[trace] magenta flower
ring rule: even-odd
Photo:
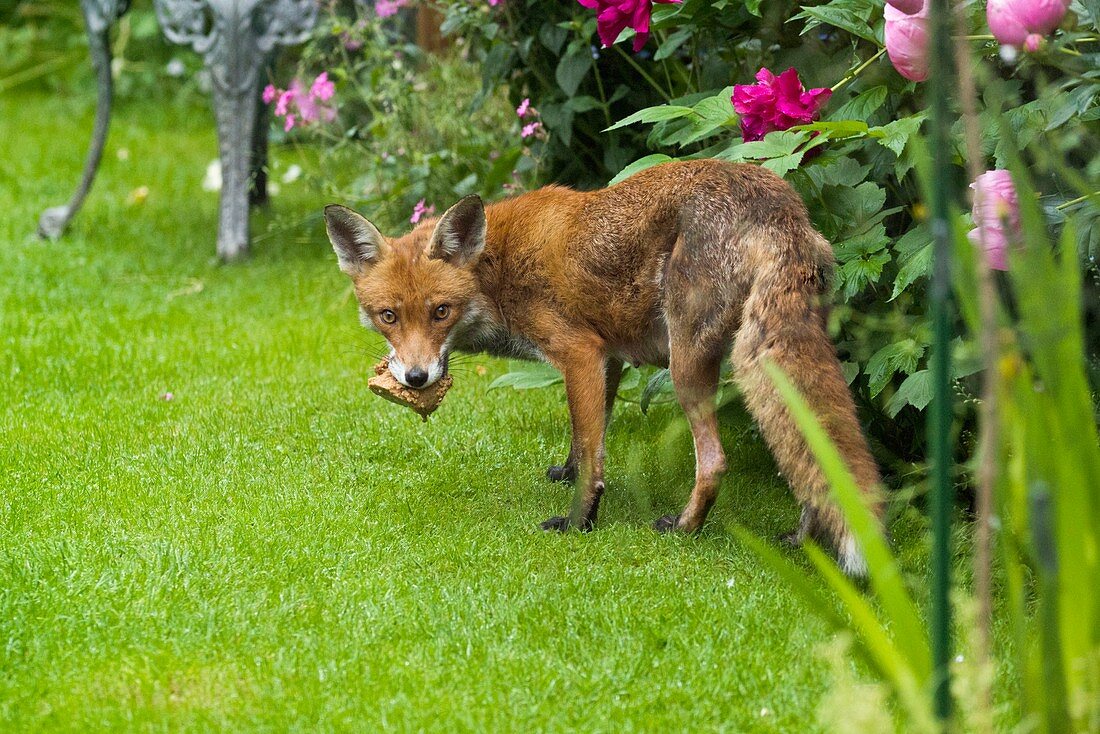
[[[316,76],[308,91],[300,80],[294,78],[286,90],[280,90],[270,84],[263,90],[262,99],[269,104],[275,100],[274,116],[284,118],[284,130],[288,132],[297,125],[303,125],[319,121],[330,122],[336,118],[336,111],[334,107],[323,104],[334,96],[335,90],[334,85],[328,78],[327,71]]]
[[[529,98],[524,98],[520,104],[516,109],[516,113],[518,117],[522,118],[526,117],[528,113],[531,109],[530,100]]]
[[[682,0],[576,0],[583,6],[597,11],[597,30],[603,46],[607,47],[613,45],[623,30],[628,27],[636,31],[632,49],[637,53],[643,48],[648,38],[651,12],[653,2],[667,3],[678,3]]]
[[[524,126],[521,131],[521,138],[527,138],[533,136],[542,128],[542,123],[538,121],[534,121]]]
[[[833,93],[827,88],[805,89],[793,68],[787,70],[778,76],[763,67],[756,75],[757,83],[750,85],[735,85],[732,97],[733,106],[739,115],[743,139],[747,142],[760,140],[769,132],[788,129],[794,126],[813,122]]]
[[[1055,30],[1061,23],[1071,0],[989,0],[986,10],[988,23],[990,30],[999,43],[1015,47],[1025,44],[1037,48],[1039,39],[1028,40],[1028,35],[1046,36]]]
[[[327,72],[323,72],[316,77],[311,86],[310,91],[310,96],[322,101],[326,101],[332,98],[335,90],[334,83],[329,80]]]
[[[417,203],[414,208],[412,215],[409,222],[416,225],[423,217],[433,215],[435,212],[435,205],[427,206],[425,200],[421,198]]]
[[[393,16],[403,7],[407,4],[407,0],[376,0],[375,5],[375,12],[381,18],[385,18]]]
[[[1007,271],[1006,257],[1009,246],[1021,239],[1021,225],[1017,193],[1009,171],[999,169],[988,171],[981,175],[970,187],[974,190],[973,219],[976,228],[968,234],[969,239],[985,252],[990,268]]]
[[[898,73],[911,81],[924,82],[929,76],[929,61],[928,4],[923,0],[919,0],[917,10],[912,13],[905,13],[893,4],[888,4],[884,11],[885,26],[884,37],[887,54]]]

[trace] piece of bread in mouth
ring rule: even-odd
[[[426,422],[431,414],[438,408],[447,392],[453,384],[453,378],[448,374],[443,376],[431,385],[421,389],[410,388],[397,381],[388,369],[388,357],[375,366],[375,376],[368,381],[368,387],[374,393],[396,404],[411,408]]]

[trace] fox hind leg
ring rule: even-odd
[[[677,397],[687,417],[692,433],[696,460],[695,483],[688,503],[678,515],[669,515],[659,518],[653,527],[660,532],[694,532],[701,527],[716,497],[722,477],[726,469],[726,459],[719,435],[716,411],[716,397],[722,356],[720,352],[710,353],[700,352],[698,346],[673,345],[670,363],[670,372]]]

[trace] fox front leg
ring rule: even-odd
[[[606,361],[605,376],[605,413],[604,422],[606,427],[610,422],[617,393],[623,371],[623,364],[621,360],[612,358]],[[565,462],[561,465],[551,465],[547,471],[547,477],[552,481],[571,482],[575,480],[577,472],[577,451],[575,442],[571,439],[569,454]]]
[[[585,531],[590,530],[595,523],[599,502],[604,490],[603,476],[605,416],[607,388],[606,363],[602,345],[595,339],[577,339],[575,346],[559,358],[550,360],[563,372],[570,414],[577,481],[571,510],[568,516],[553,517],[541,523],[542,529],[564,531],[573,526]]]

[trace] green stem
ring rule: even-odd
[[[886,48],[882,47],[875,54],[857,67],[848,75],[841,80],[830,89],[834,93],[856,78],[874,62],[882,56],[886,52]]]
[[[650,85],[666,102],[671,103],[672,99],[670,93],[665,90],[633,59],[631,55],[622,50],[621,46],[615,45],[613,47],[643,79],[645,79]]]
[[[611,127],[613,123],[611,119],[607,98],[601,74],[599,68],[599,59],[594,59],[593,64],[594,76],[596,81],[602,107],[607,127]]]
[[[1096,197],[1100,197],[1100,190],[1065,202],[1055,207],[1058,210],[1063,210],[1092,198]]]

